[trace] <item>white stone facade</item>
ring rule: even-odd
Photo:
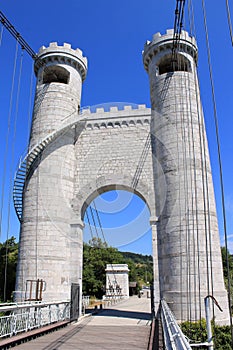
[[[72,50],[68,44],[59,47],[54,43],[47,48],[42,48],[39,53],[40,61],[36,61],[37,86],[30,144],[30,149],[37,144],[40,146],[46,137],[57,131],[56,137],[51,142],[49,136],[46,145],[32,165],[25,184],[23,202],[23,213],[20,238],[20,246],[16,290],[24,293],[27,280],[40,278],[46,282],[46,289],[43,293],[43,300],[69,299],[71,283],[82,283],[82,272],[83,220],[86,208],[97,195],[112,189],[124,189],[139,195],[149,207],[151,219],[154,272],[155,302],[157,308],[160,298],[165,298],[173,310],[178,320],[197,319],[204,316],[204,297],[212,292],[224,310],[222,314],[216,312],[217,321],[227,324],[227,298],[223,280],[219,237],[211,172],[196,71],[197,48],[194,40],[183,31],[181,38],[180,56],[185,57],[182,62],[187,71],[175,71],[171,74],[166,72],[166,58],[170,56],[173,34],[168,31],[166,35],[155,34],[152,42],[146,44],[144,52],[144,65],[149,74],[152,110],[140,104],[136,109],[126,105],[123,110],[113,106],[108,112],[100,108],[94,111],[87,110],[79,111],[82,83],[86,76],[87,62],[80,50]],[[212,265],[212,273],[207,269]],[[209,290],[213,282],[213,291]]]
[[[106,295],[105,293],[106,298],[113,297],[129,298],[129,269],[127,264],[107,264],[105,271],[106,271]]]
[[[175,69],[167,66],[172,57],[173,31],[169,29],[165,35],[155,34],[152,41],[146,43],[143,56],[145,68],[149,74],[151,96],[152,114],[151,126],[154,137],[152,144],[152,151],[160,167],[155,164],[154,169],[154,180],[156,203],[158,256],[160,296],[166,300],[175,314],[177,319],[181,320],[185,318],[194,320],[203,315],[204,298],[211,293],[223,307],[224,313],[215,308],[214,313],[219,323],[229,322],[227,296],[224,285],[218,228],[210,162],[196,69],[197,57],[197,49],[195,39],[189,36],[187,32],[182,31],[178,50],[176,54]]]

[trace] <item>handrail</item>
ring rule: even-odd
[[[182,331],[179,326],[173,314],[167,304],[165,300],[161,300],[161,316],[163,329],[165,346],[167,350],[184,350],[186,349],[191,350],[191,347]]]
[[[0,339],[2,338],[11,337],[20,333],[26,332],[34,329],[64,321],[70,320],[70,301],[60,301],[56,302],[42,302],[27,304],[13,305],[0,307],[0,312],[4,314],[3,316],[0,316]]]
[[[63,301],[44,302],[38,301],[39,302],[23,303],[24,302],[16,303],[5,303],[2,307],[0,303],[0,313],[3,312],[13,311],[21,309],[25,309],[37,307],[44,307],[53,305],[68,304],[71,302],[67,300],[65,300]]]

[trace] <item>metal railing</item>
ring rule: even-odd
[[[192,349],[187,339],[181,330],[173,314],[165,301],[166,300],[161,300],[161,317],[163,329],[164,336],[165,348],[168,350],[182,350],[187,349],[191,350]]]
[[[90,304],[90,296],[83,296],[82,299],[82,304],[84,308],[87,308]]]
[[[61,301],[59,302],[52,302],[48,303],[36,302],[28,304],[12,304],[8,305],[0,306],[0,338],[10,337],[22,332],[26,332],[33,329],[38,328],[61,321],[69,320],[70,316],[70,302],[66,301]]]

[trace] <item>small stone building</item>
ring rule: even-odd
[[[128,298],[129,296],[129,275],[128,277],[129,272],[128,265],[126,264],[107,264],[107,266],[105,270],[106,272],[106,297],[115,297],[115,296],[119,297]]]

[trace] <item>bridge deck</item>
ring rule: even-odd
[[[150,330],[151,319],[150,310],[150,299],[145,297],[139,298],[135,296],[109,308],[104,310],[100,313],[83,319],[77,323],[73,323],[66,327],[55,332],[48,334],[15,347],[18,350],[55,350],[82,349],[82,350],[101,349],[109,349],[113,350],[118,349],[130,350],[135,349],[141,349],[146,350],[148,345]]]

